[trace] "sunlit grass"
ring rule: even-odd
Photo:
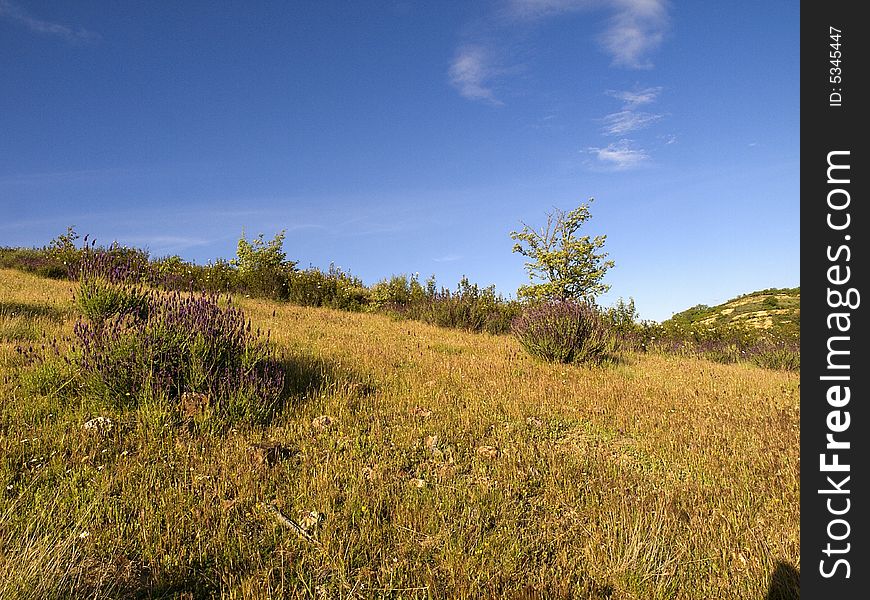
[[[127,410],[64,390],[36,392],[20,383],[24,368],[14,347],[70,333],[74,319],[70,283],[43,280],[14,271],[0,271],[0,306],[25,307],[13,316],[0,311],[0,332],[31,331],[0,336],[0,368],[5,382],[0,392],[0,598],[136,597],[319,598],[761,598],[779,562],[799,567],[799,374],[660,355],[631,354],[603,367],[551,366],[528,357],[512,337],[468,333],[385,317],[238,299],[243,310],[288,355],[289,402],[267,426],[213,431],[207,423],[182,419],[176,406],[158,401]],[[305,535],[283,524],[269,504],[304,529]],[[84,427],[100,415],[112,425]],[[261,443],[282,449],[268,454]]]

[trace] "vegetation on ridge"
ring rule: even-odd
[[[509,300],[496,293],[494,286],[482,287],[463,277],[455,289],[437,286],[434,276],[421,283],[417,275],[396,275],[368,286],[348,272],[332,266],[325,272],[316,268],[302,269],[284,253],[284,231],[267,241],[262,234],[250,242],[243,235],[238,244],[238,256],[230,261],[220,259],[206,265],[191,264],[176,256],[152,259],[146,251],[118,246],[97,247],[94,239],[77,248],[78,235],[72,227],[41,249],[0,248],[0,265],[55,278],[79,280],[83,256],[99,264],[109,280],[121,273],[128,283],[125,288],[107,288],[98,296],[109,303],[134,301],[138,284],[165,290],[199,291],[205,293],[238,293],[306,306],[320,306],[352,311],[377,312],[447,327],[497,334],[525,331],[525,348],[561,345],[561,350],[537,354],[548,360],[562,360],[554,357],[588,357],[596,363],[622,350],[671,353],[700,356],[721,362],[750,362],[773,369],[799,370],[799,297],[787,290],[776,290],[776,294],[757,293],[764,303],[756,310],[752,302],[743,297],[730,301],[736,305],[718,312],[707,307],[695,307],[661,324],[640,321],[632,299],[619,301],[611,307],[594,306],[604,343],[587,345],[608,350],[591,354],[579,347],[583,338],[576,334],[587,329],[581,320],[566,320],[564,316],[581,312],[542,308],[539,304],[570,300],[591,301],[608,287],[600,281],[612,264],[601,251],[606,237],[577,236],[578,229],[591,217],[586,203],[571,212],[557,211],[548,215],[548,224],[540,233],[525,225],[523,232],[512,232],[520,251],[531,259],[527,264],[533,283],[523,288],[525,300]],[[530,314],[543,320],[548,309],[563,316],[544,319],[547,327],[528,327]],[[529,336],[548,331],[547,340],[532,341]],[[88,280],[99,288],[103,284],[98,277]],[[80,297],[87,300],[89,292],[83,289]]]

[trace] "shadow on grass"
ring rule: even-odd
[[[191,579],[186,581],[173,583],[167,585],[148,588],[136,592],[127,596],[132,599],[139,600],[211,600],[220,596],[220,591],[218,587],[213,587],[207,582]]]
[[[778,562],[776,567],[771,576],[767,594],[764,600],[799,600],[800,596],[800,574],[798,570],[790,564],[783,562]]]
[[[64,316],[64,312],[58,308],[47,305],[16,302],[0,302],[0,317],[22,317],[26,319],[31,319],[43,317],[59,322],[63,320]]]
[[[195,405],[200,397],[205,407],[209,403],[207,394],[185,394],[174,400],[182,417],[177,421],[177,425],[185,425],[190,433],[207,431],[213,434],[221,434],[241,423],[261,427],[270,425],[283,414],[291,413],[311,401],[330,395],[340,396],[352,405],[374,393],[376,389],[370,379],[328,360],[305,354],[289,354],[268,361],[262,365],[266,372],[283,375],[283,385],[279,395],[266,404],[258,404],[258,398],[248,398],[240,411],[231,409],[221,415],[200,410],[204,407]],[[190,405],[186,403],[185,396],[189,399]]]
[[[135,600],[178,599],[189,600],[212,599],[220,596],[220,588],[208,566],[203,564],[196,564],[180,573],[173,574],[166,577],[162,577],[157,581],[149,581],[147,577],[143,577],[135,585],[128,585],[126,589],[121,590],[119,597]]]
[[[279,363],[284,373],[284,391],[282,397],[282,407],[289,405],[296,405],[326,393],[344,392],[363,398],[375,393],[375,387],[368,378],[342,367],[331,361],[304,354],[296,354],[283,357]]]

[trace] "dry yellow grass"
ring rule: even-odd
[[[70,285],[0,270],[0,306],[43,306],[25,319],[0,312],[0,369],[5,377],[0,418],[3,497],[0,501],[0,598],[59,597],[396,598],[761,598],[767,593],[772,574],[781,562],[799,568],[799,375],[657,355],[627,355],[621,363],[595,369],[542,364],[525,355],[513,338],[457,332],[380,316],[239,300],[249,317],[294,359],[293,399],[267,428],[238,428],[218,434],[181,425],[171,406],[144,406],[120,412],[83,397],[72,403],[61,394],[27,392],[18,382],[19,362],[13,346],[35,327],[52,336],[71,329]],[[83,423],[99,415],[112,419],[111,429],[85,429]]]

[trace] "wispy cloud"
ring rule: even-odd
[[[493,67],[491,52],[481,45],[466,45],[459,48],[449,70],[450,81],[463,97],[473,100],[478,100],[497,105],[503,104],[495,96],[490,83],[493,77],[497,74],[497,70]]]
[[[652,87],[636,91],[621,91],[609,90],[605,93],[624,102],[625,108],[634,108],[654,102],[660,94],[663,88],[659,87]]]
[[[600,38],[602,44],[606,51],[612,55],[614,65],[636,69],[652,68],[652,63],[648,58],[648,54],[657,48],[663,41],[669,23],[667,4],[664,0],[613,0],[611,3],[616,13],[610,18],[608,26]]]
[[[605,94],[623,101],[621,110],[607,115],[602,118],[604,125],[603,134],[613,136],[622,136],[644,128],[663,118],[663,114],[639,111],[637,107],[653,103],[661,92],[662,87],[653,87],[635,91],[620,91],[608,90]]]
[[[613,65],[634,69],[650,68],[652,64],[648,57],[663,41],[669,22],[667,0],[502,0],[498,8],[484,19],[483,31],[488,28],[497,30],[499,38],[509,37],[512,30],[527,28],[541,21],[584,11],[603,10],[610,14],[605,29],[598,37],[598,42],[611,57]],[[485,36],[472,37],[458,49],[449,69],[450,82],[464,98],[498,105],[503,104],[495,95],[492,83],[495,78],[507,73],[509,69],[495,68],[492,57],[495,44],[482,42]],[[658,88],[649,88],[623,100],[628,104],[638,106],[655,98]]]
[[[623,110],[605,116],[603,119],[604,123],[604,133],[608,135],[618,136],[642,129],[661,119],[663,115],[642,112],[638,112],[631,110]]]
[[[594,7],[596,3],[592,0],[507,0],[504,9],[505,16],[518,20],[534,20],[559,15],[564,13],[573,12]]]
[[[82,28],[75,28],[59,23],[43,20],[33,16],[21,7],[7,0],[0,0],[0,18],[15,22],[26,27],[35,33],[59,37],[69,42],[94,42],[100,39],[99,34]]]
[[[589,148],[588,151],[598,159],[599,165],[615,170],[628,170],[639,166],[648,161],[649,156],[644,149],[633,147],[631,140],[623,139],[615,143],[610,144],[604,148]]]
[[[669,25],[668,4],[666,0],[507,0],[504,10],[504,15],[511,19],[522,21],[533,21],[581,11],[602,8],[611,12],[606,28],[599,37],[599,41],[605,51],[610,54],[614,65],[634,69],[650,68],[652,64],[648,57],[662,42]]]

